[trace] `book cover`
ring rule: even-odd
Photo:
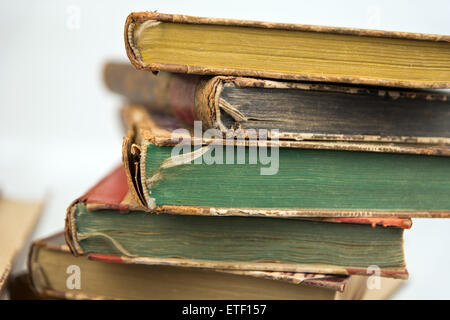
[[[450,143],[450,97],[447,93],[429,90],[414,90],[408,89],[298,82],[292,82],[229,76],[202,77],[190,75],[161,72],[157,75],[134,69],[130,64],[109,62],[104,66],[104,81],[108,88],[124,97],[130,103],[143,105],[150,113],[161,113],[173,116],[188,125],[193,125],[194,121],[202,121],[203,129],[216,128],[225,133],[238,131],[279,130],[279,139],[295,140],[322,141],[396,142],[401,143],[434,145],[445,153]]]
[[[130,129],[123,143],[123,162],[132,193],[140,204],[158,212],[172,212],[202,215],[243,215],[278,217],[449,217],[449,211],[447,177],[449,162],[446,156],[433,156],[441,153],[424,153],[422,149],[410,145],[376,144],[294,141],[259,141],[233,139],[192,137],[188,131],[183,131],[186,135],[172,136],[172,130],[178,126],[172,121],[168,127],[159,117],[150,116],[141,108],[133,106],[123,110],[124,121]],[[242,163],[237,165],[238,147],[244,151],[245,159],[249,159],[250,148],[260,146],[279,148],[278,174],[261,176],[261,164]],[[204,155],[217,149],[223,154],[221,164],[207,165]],[[184,146],[192,152],[172,158],[172,150]],[[226,154],[228,146],[234,147],[233,165],[227,165]],[[199,157],[202,162],[190,164]],[[286,190],[296,190],[291,196]],[[180,188],[188,183],[190,188]],[[256,185],[265,187],[256,190]],[[215,193],[210,192],[213,184]],[[214,181],[206,180],[214,177]],[[245,175],[245,179],[238,178]]]
[[[278,262],[274,263],[272,258],[265,262],[257,262],[234,261],[235,253],[231,252],[222,259],[218,256],[219,248],[214,246],[215,260],[206,254],[205,258],[195,256],[202,253],[201,248],[192,255],[188,254],[189,248],[184,246],[185,241],[176,241],[175,246],[183,246],[182,250],[187,256],[182,258],[179,253],[159,256],[162,247],[156,251],[152,249],[150,243],[145,245],[145,253],[139,249],[146,238],[138,234],[148,234],[151,242],[154,235],[170,233],[170,230],[150,231],[145,228],[158,228],[165,215],[169,219],[168,223],[174,227],[179,226],[187,236],[192,237],[189,241],[194,246],[209,246],[212,241],[201,241],[197,238],[203,231],[202,222],[208,223],[207,229],[212,231],[217,223],[227,230],[218,230],[215,237],[219,237],[222,231],[227,233],[226,239],[232,241],[235,237],[229,234],[239,226],[250,226],[254,222],[262,225],[271,224],[271,229],[275,228],[276,220],[285,221],[288,225],[298,224],[296,220],[259,218],[244,214],[240,216],[247,216],[246,221],[236,220],[237,225],[228,229],[225,225],[232,220],[209,213],[208,221],[200,221],[195,210],[191,214],[186,211],[173,211],[158,215],[143,211],[148,209],[141,207],[131,198],[127,188],[127,179],[123,167],[119,167],[76,201],[67,209],[65,236],[67,244],[74,255],[87,255],[92,259],[123,263],[195,267],[214,269],[260,271],[324,273],[329,274],[367,274],[367,268],[318,265],[287,264]],[[401,230],[411,228],[411,220],[398,218],[322,218],[307,218],[302,220],[318,227],[316,223],[325,223],[334,226],[364,226],[363,230],[346,231],[347,235],[362,231],[372,234],[372,229],[381,235],[385,230],[393,236],[391,243],[396,255],[401,254]],[[381,275],[386,277],[407,278],[407,272],[404,267],[397,268],[381,268]],[[123,227],[132,227],[139,220],[141,232],[118,230]],[[175,230],[175,234],[166,240],[167,244],[177,234],[183,237],[181,233]],[[142,240],[128,239],[132,233]],[[113,225],[108,225],[116,219],[124,220]],[[383,256],[387,256],[388,248],[384,245]],[[374,241],[371,241],[371,250],[376,247]],[[100,228],[105,228],[110,231],[102,232]],[[396,248],[399,240],[400,247]],[[260,248],[267,247],[261,244]]]

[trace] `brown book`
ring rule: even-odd
[[[438,154],[450,154],[450,96],[444,92],[337,85],[313,83],[287,82],[250,78],[224,76],[208,77],[160,72],[157,76],[147,72],[136,70],[131,66],[123,63],[107,63],[104,69],[104,80],[107,87],[125,97],[128,102],[145,106],[148,111],[162,113],[173,116],[188,125],[192,125],[195,120],[202,121],[203,129],[216,128],[225,133],[256,131],[262,129],[279,131],[279,139],[311,141],[337,141],[390,142],[427,145]]]
[[[40,297],[50,297],[72,299],[332,299],[343,298],[347,299],[358,298],[355,292],[367,290],[364,283],[358,283],[359,288],[347,287],[348,276],[306,273],[235,270],[206,269],[182,267],[182,263],[178,266],[129,263],[116,257],[105,255],[101,257],[95,255],[80,257],[75,257],[70,254],[69,248],[64,242],[63,234],[59,234],[34,242],[29,252],[28,269],[31,286]],[[72,275],[66,271],[71,266],[80,267],[79,287],[67,279]]]
[[[433,88],[450,88],[450,37],[446,35],[438,35],[305,25],[226,19],[207,18],[154,12],[138,12],[129,14],[125,26],[125,45],[129,59],[136,68],[157,72],[161,71],[205,75],[245,76],[292,80],[354,83],[402,87]]]

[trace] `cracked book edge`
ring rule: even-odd
[[[71,252],[74,256],[79,256],[85,254],[78,242],[77,236],[76,221],[75,217],[77,209],[77,205],[78,205],[81,199],[77,199],[72,202],[68,208],[66,213],[65,224],[65,230],[64,234],[66,243],[68,246]]]
[[[130,14],[127,18],[125,23],[124,34],[124,38],[127,56],[134,67],[138,69],[142,69],[146,67],[142,60],[142,58],[135,44],[134,40],[134,36],[135,24],[133,16]]]
[[[436,156],[450,156],[450,146],[446,145],[409,144],[403,143],[364,142],[348,141],[329,141],[325,140],[321,141],[293,140],[257,140],[258,146],[260,145],[269,147],[276,146],[280,148],[290,148],[322,150],[356,151],[365,152],[370,152],[408,154]],[[172,139],[168,136],[156,135],[152,135],[145,138],[156,146],[167,147],[172,147],[177,145],[178,141]],[[192,144],[200,142],[202,145],[215,144],[224,146],[228,144],[225,138],[203,138],[199,141],[193,137]],[[249,146],[249,140],[236,140],[234,139],[230,142],[235,145],[242,145]]]
[[[123,263],[132,264],[155,265],[202,268],[211,269],[250,271],[285,272],[343,275],[367,275],[367,268],[357,267],[346,267],[333,265],[305,264],[300,264],[280,262],[265,262],[255,261],[251,262],[229,261],[220,261],[164,257],[154,257],[142,256],[132,257],[122,256],[120,258]],[[407,279],[409,275],[405,266],[395,268],[387,268],[380,270],[380,276],[385,277],[403,279]],[[89,258],[93,260],[104,260],[105,256],[100,254],[90,254]]]
[[[343,209],[334,209],[326,208],[316,209],[308,208],[288,209],[278,208],[274,209],[264,208],[230,208],[174,205],[160,205],[154,210],[159,213],[186,215],[209,216],[235,216],[281,218],[296,218],[323,219],[336,220],[334,222],[369,223],[377,225],[394,226],[392,221],[388,219],[433,218],[450,218],[450,210],[397,210]],[[396,227],[407,229],[411,227],[412,223],[408,220],[399,224],[394,220]]]

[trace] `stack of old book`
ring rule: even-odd
[[[434,89],[450,87],[450,37],[444,36],[219,19],[213,19],[145,12],[131,14],[125,24],[125,45],[131,64],[108,63],[104,73],[106,86],[126,99],[121,115],[126,131],[122,152],[123,164],[69,206],[66,219],[65,242],[62,235],[34,243],[29,262],[33,286],[42,294],[73,298],[246,299],[387,298],[401,280],[408,277],[403,250],[403,230],[411,228],[411,217],[448,217],[450,213],[450,114],[449,95]]]

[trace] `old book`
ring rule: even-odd
[[[349,276],[261,271],[208,269],[172,265],[128,263],[115,256],[94,256],[74,257],[65,243],[62,233],[46,239],[35,241],[30,249],[28,269],[31,285],[40,296],[73,299],[327,299],[339,298],[351,299],[358,296],[351,294],[359,290],[365,291],[366,286],[362,283],[357,283],[361,288],[347,287]],[[68,268],[75,266],[79,268],[79,289],[68,279],[72,274],[67,272]],[[67,286],[68,280],[71,285]]]
[[[74,255],[88,255],[92,258],[130,263],[158,265],[167,265],[216,269],[337,274],[345,275],[358,274],[367,275],[369,266],[377,265],[382,276],[400,278],[408,278],[403,253],[403,230],[411,227],[411,219],[342,218],[298,219],[270,218],[247,216],[224,217],[198,215],[196,211],[174,211],[169,214],[158,214],[146,211],[135,202],[128,191],[126,175],[122,167],[119,167],[71,205],[67,210],[65,235],[66,241]]]
[[[30,202],[13,200],[0,197],[0,293],[1,293],[9,275],[15,258],[18,253],[27,240],[37,222],[42,209],[43,204],[39,202]]]
[[[223,76],[207,77],[161,72],[156,76],[151,73],[138,70],[124,63],[107,63],[104,69],[104,80],[109,89],[126,97],[128,102],[144,105],[150,112],[159,112],[174,116],[191,126],[195,120],[202,121],[204,129],[217,128],[224,132],[239,130],[279,130],[279,139],[391,142],[436,144],[444,153],[450,143],[450,97],[448,93],[433,91],[382,88],[298,82],[286,82],[251,78]]]
[[[103,72],[103,79],[106,87],[112,91],[123,95],[129,103],[139,104],[151,107],[153,111],[170,115],[174,115],[176,106],[172,107],[172,103],[169,100],[169,92],[173,84],[172,82],[173,78],[171,73],[161,72],[157,77],[151,73],[143,71],[137,70],[128,63],[109,62],[104,65]],[[187,122],[192,122],[194,119],[186,119]],[[182,112],[190,112],[190,109],[186,109],[187,110]]]
[[[135,67],[155,72],[162,71],[208,75],[222,75],[245,76],[293,80],[304,80],[355,83],[401,87],[436,88],[450,88],[450,37],[446,35],[436,35],[304,25],[195,17],[154,12],[139,12],[129,14],[125,26],[125,44],[128,56]]]
[[[409,146],[396,147],[390,144],[379,146],[366,144],[322,142],[224,139],[220,137],[192,137],[188,130],[184,136],[181,131],[174,135],[173,128],[178,127],[174,120],[162,120],[156,116],[150,116],[142,108],[132,106],[123,109],[124,120],[130,130],[123,143],[123,163],[128,175],[133,195],[143,205],[158,212],[172,212],[202,215],[245,215],[271,217],[321,216],[326,217],[450,217],[450,199],[447,194],[450,187],[450,158],[446,156],[428,156],[417,154],[396,154],[400,152],[421,153],[421,149]],[[270,148],[274,154],[268,155]]]

